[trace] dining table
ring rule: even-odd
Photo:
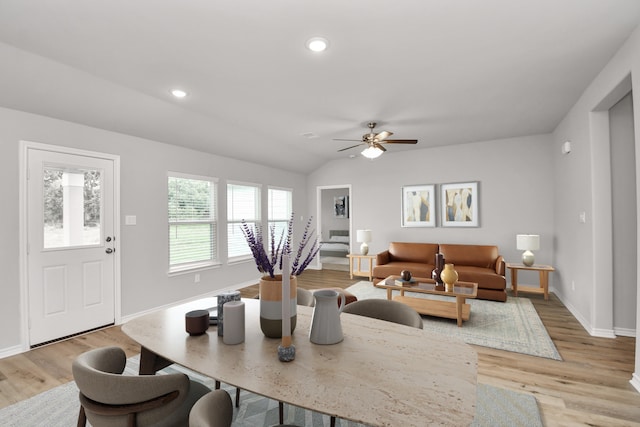
[[[321,345],[312,343],[308,337],[314,307],[296,306],[296,326],[291,338],[295,349],[295,360],[288,362],[280,362],[277,349],[282,340],[265,337],[260,328],[260,301],[256,299],[242,299],[245,304],[245,339],[241,344],[228,345],[217,335],[217,326],[210,326],[205,334],[192,336],[185,331],[185,314],[194,310],[212,309],[217,306],[217,299],[213,297],[199,299],[139,316],[123,324],[122,331],[141,345],[140,374],[152,374],[173,362],[216,380],[283,403],[371,426],[462,426],[471,424],[476,412],[477,353],[472,347],[456,338],[416,328],[353,314],[341,313],[340,318],[344,339],[337,344]]]

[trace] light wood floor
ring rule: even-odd
[[[640,394],[628,383],[634,370],[635,338],[619,337],[615,339],[595,338],[590,336],[553,294],[548,302],[539,295],[530,295],[533,303],[563,359],[558,361],[476,346],[479,357],[478,382],[533,394],[537,400],[546,426],[640,426]],[[72,380],[70,365],[76,356],[89,349],[109,345],[120,345],[130,356],[139,352],[139,347],[116,326],[36,349],[25,353],[0,360],[0,407],[6,406]],[[298,278],[299,286],[309,289],[328,287],[347,287],[359,280],[350,280],[347,272],[327,270],[321,271],[308,270]],[[257,293],[257,285],[242,290],[243,297],[254,297]],[[417,363],[430,363],[426,360]]]

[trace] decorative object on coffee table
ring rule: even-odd
[[[458,279],[458,274],[455,270],[453,264],[447,263],[444,268],[440,275],[445,285],[445,292],[453,292],[453,288]]]
[[[403,281],[410,281],[412,277],[412,275],[410,271],[408,270],[402,270],[400,275]]]
[[[522,262],[525,266],[530,267],[534,265],[535,260],[534,255],[532,251],[539,250],[540,246],[540,236],[532,234],[520,234],[516,236],[517,238],[517,249],[524,251],[522,255]]]
[[[432,278],[436,283],[436,290],[444,290],[444,283],[441,277],[441,273],[444,267],[444,261],[445,263],[444,257],[442,253],[437,253],[435,256],[435,267],[432,272]]]

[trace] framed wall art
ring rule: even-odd
[[[334,218],[349,218],[349,209],[348,196],[334,196]]]
[[[402,186],[402,214],[401,227],[436,227],[435,185],[430,184],[426,185]]]
[[[442,226],[449,227],[475,227],[479,226],[478,198],[478,182],[467,182],[463,183],[457,183],[441,184],[441,210]]]

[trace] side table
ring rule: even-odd
[[[373,267],[373,261],[376,257],[376,255],[347,254],[347,256],[349,259],[349,265],[350,277],[352,280],[354,276],[368,277],[369,281],[372,281]],[[368,270],[362,270],[362,260],[368,260]]]
[[[543,294],[545,300],[548,300],[548,280],[549,272],[556,271],[553,267],[545,265],[539,265],[527,266],[520,264],[507,263],[506,267],[511,270],[511,282],[514,296],[518,297],[518,291],[529,292],[534,293]],[[517,278],[519,270],[539,271],[539,287],[531,286],[518,286]]]

